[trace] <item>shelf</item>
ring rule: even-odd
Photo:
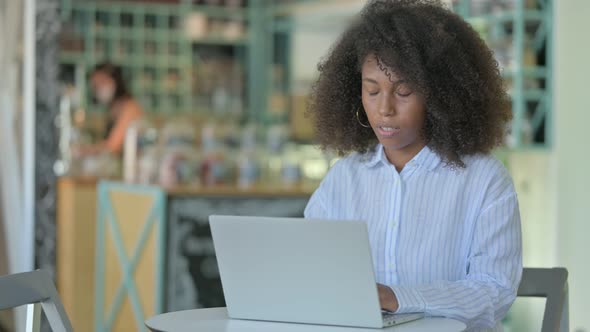
[[[62,64],[76,64],[85,63],[89,60],[88,59],[80,53],[78,53],[67,51],[60,51],[59,56],[59,62]]]
[[[272,115],[247,110],[266,110],[269,95],[273,92],[272,84],[260,84],[251,73],[269,77],[267,54],[272,51],[271,47],[281,47],[281,43],[272,43],[272,34],[288,39],[294,28],[316,31],[339,24],[347,24],[362,8],[364,1],[354,0],[299,0],[281,4],[277,1],[248,1],[247,8],[231,8],[220,6],[193,5],[184,0],[154,3],[105,0],[59,0],[67,4],[61,10],[69,11],[78,24],[74,25],[84,37],[85,51],[60,53],[60,62],[87,65],[93,65],[97,59],[109,59],[124,66],[135,80],[132,85],[145,96],[149,106],[152,100],[156,102],[152,108],[154,112],[179,112],[196,109],[200,101],[195,100],[191,88],[194,83],[188,79],[193,68],[198,69],[200,51],[206,55],[217,46],[222,54],[228,53],[236,59],[240,56],[245,80],[243,91],[247,96],[243,112],[251,121],[269,119]],[[524,67],[526,52],[521,48],[514,47],[512,51],[505,50],[503,63],[513,63],[513,68],[506,67],[500,75],[515,88],[510,94],[515,114],[530,114],[533,108],[544,110],[533,114],[548,114],[542,121],[546,128],[551,128],[550,104],[552,93],[550,81],[552,74],[551,41],[552,35],[551,8],[550,4],[539,9],[512,9],[497,13],[467,17],[467,21],[480,27],[492,37],[499,35],[527,49],[546,52],[546,67],[541,65]],[[222,36],[223,26],[213,27],[210,34],[202,34],[203,38],[189,38],[184,29],[184,19],[195,13],[200,13],[209,18],[237,19],[244,23],[245,32],[239,38],[229,39]],[[169,69],[175,71],[178,81],[175,89],[163,87]],[[517,64],[516,58],[504,58],[521,51]],[[545,129],[547,141],[551,141],[550,130]],[[279,61],[290,62],[288,56],[284,59],[275,54]],[[96,18],[100,23],[86,26]],[[172,100],[180,100],[175,103],[167,103]],[[547,44],[548,50],[540,48]],[[535,87],[546,86],[547,90]],[[542,62],[525,61],[532,64]],[[139,82],[152,82],[146,85]],[[531,39],[532,30],[536,31]],[[286,87],[285,92],[293,88]]]
[[[526,90],[523,94],[523,98],[528,101],[539,101],[547,96],[547,91],[539,89],[532,89],[530,90]]]
[[[222,6],[171,4],[160,3],[140,2],[135,3],[131,2],[127,2],[103,0],[99,2],[90,1],[70,0],[70,10],[102,11],[111,13],[132,12],[139,12],[143,14],[156,16],[167,15],[175,15],[182,16],[190,12],[199,12],[207,15],[211,17],[226,18],[232,18],[236,19],[247,20],[247,13],[245,8],[228,7]]]
[[[168,97],[173,96],[179,97],[183,97],[186,95],[191,93],[190,89],[182,86],[179,86],[175,88],[168,88],[155,85],[147,85],[143,86],[139,86],[134,89],[136,93],[144,95],[148,95],[156,93],[160,96]]]
[[[132,28],[128,27],[112,27],[96,26],[93,32],[94,37],[98,38],[122,40],[134,41],[141,40],[139,41],[158,42],[185,42],[187,39],[184,35],[183,31],[177,28],[142,28],[136,27]]]
[[[218,6],[195,5],[190,6],[190,10],[194,12],[199,12],[207,15],[211,17],[225,18],[247,20],[248,18],[246,9],[241,8]]]
[[[542,79],[547,77],[547,69],[544,67],[528,67],[522,69],[522,73],[524,77],[526,77],[537,78]],[[518,71],[513,69],[505,69],[501,71],[501,73],[502,77],[507,78],[514,78],[518,73]]]
[[[514,21],[518,15],[518,11],[514,10],[495,13],[484,15],[470,16],[465,19],[470,23],[475,24],[483,22],[502,23],[506,23]],[[546,15],[545,13],[539,10],[523,10],[522,14],[525,21],[541,21],[545,19]]]
[[[96,56],[91,64],[87,54],[63,51],[59,55],[59,61],[63,64],[80,64],[93,65],[97,63],[109,60],[113,63],[125,67],[133,67],[138,69],[145,68],[166,68],[173,69],[186,66],[192,66],[192,62],[189,58],[181,56],[147,56],[140,54],[129,54],[125,55],[108,57],[102,56]]]
[[[128,27],[107,27],[100,25],[96,25],[92,31],[93,37],[98,38],[111,39],[135,41],[136,40],[142,40],[148,39],[156,41],[161,38],[166,38],[166,41],[170,41],[170,37],[174,37],[173,41],[176,40],[178,35],[178,30],[176,29],[142,28],[136,27],[132,28]]]
[[[311,15],[315,13],[334,13],[344,11],[342,10],[349,12],[350,16],[354,16],[362,8],[363,4],[357,0],[326,0],[322,1],[314,0],[309,0],[301,1],[301,0],[294,3],[277,5],[272,8],[271,11],[272,15],[277,16]]]
[[[60,0],[62,13],[62,18],[72,20],[72,24],[84,45],[84,49],[79,51],[67,51],[59,53],[60,63],[81,65],[86,73],[98,62],[108,61],[121,66],[131,79],[130,83],[148,111],[163,112],[175,112],[195,109],[192,99],[193,93],[193,82],[189,75],[198,62],[194,52],[208,46],[229,47],[249,47],[253,41],[250,38],[250,31],[245,31],[241,34],[232,34],[237,38],[225,38],[223,25],[211,33],[203,34],[203,38],[191,38],[185,33],[184,24],[185,17],[198,12],[212,19],[239,20],[249,29],[247,15],[253,14],[252,7],[242,8],[219,6],[194,5],[187,1],[181,1],[166,3],[154,3],[106,0]],[[169,73],[173,73],[176,83],[173,87],[169,85]],[[240,49],[234,53],[242,54],[244,50]]]
[[[516,152],[521,153],[542,152],[546,152],[550,150],[550,148],[547,144],[539,143],[533,143],[531,144],[524,144],[520,146],[516,147],[509,147],[505,145],[494,149],[492,153],[497,156]]]
[[[147,55],[139,53],[130,53],[121,58],[121,56],[113,56],[112,58],[115,63],[131,67],[144,68],[166,68],[173,69],[185,66],[192,66],[190,59],[184,56],[160,55],[159,56],[151,55]]]
[[[174,29],[152,28],[128,28],[126,27],[114,28],[100,27],[94,30],[94,38],[103,39],[134,42],[140,41],[147,42],[152,42],[156,44],[173,43],[185,43],[209,45],[247,46],[249,40],[245,37],[235,38],[226,38],[222,36],[211,35],[202,38],[194,39],[186,37],[182,30]]]
[[[527,101],[539,101],[544,98],[545,98],[548,93],[547,91],[540,89],[529,89],[522,92],[522,98]],[[520,97],[516,96],[512,90],[507,93],[514,99],[514,98],[518,98]]]
[[[455,10],[481,34],[484,39],[489,35],[491,40],[505,40],[511,43],[512,48],[509,54],[500,53],[503,63],[512,62],[514,67],[505,67],[500,73],[505,82],[513,86],[508,93],[510,97],[514,116],[511,128],[515,136],[514,141],[515,147],[503,147],[499,152],[528,151],[540,151],[549,149],[551,145],[551,132],[552,65],[552,4],[555,0],[535,1],[535,5],[540,5],[538,9],[525,9],[523,3],[516,2],[513,8],[498,12],[491,12],[484,15],[469,15],[470,6],[468,0],[456,2]],[[524,117],[530,117],[530,125],[535,136],[540,134],[545,138],[543,143],[526,144],[522,142],[524,127]],[[531,53],[535,57],[544,54],[541,64],[527,67],[524,63],[531,63],[530,58]]]
[[[248,39],[244,38],[233,39],[229,39],[220,37],[204,37],[206,38],[193,39],[189,39],[189,42],[193,44],[208,45],[243,46],[248,46]]]
[[[319,183],[308,182],[310,183],[299,183],[291,186],[281,185],[271,185],[259,183],[247,188],[243,188],[232,185],[217,185],[213,186],[195,185],[188,185],[166,188],[167,194],[173,196],[190,196],[194,195],[217,196],[236,196],[259,197],[297,197],[302,196],[306,197],[312,194],[317,187]]]

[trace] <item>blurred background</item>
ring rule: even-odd
[[[300,217],[308,198],[338,156],[316,148],[311,123],[304,114],[312,82],[317,78],[317,64],[366,1],[351,0],[0,0],[0,128],[0,275],[44,267],[51,271],[75,330],[143,330],[143,320],[159,312],[224,305],[206,217],[211,213]],[[493,51],[510,95],[514,117],[503,147],[494,151],[511,172],[519,195],[522,219],[525,267],[566,266],[570,273],[570,329],[577,332],[590,331],[586,300],[590,297],[590,262],[586,259],[589,209],[590,157],[582,135],[590,118],[590,103],[585,90],[590,73],[589,0],[447,0],[447,5],[473,25]],[[504,323],[506,331],[540,331],[544,300],[518,299]],[[20,321],[8,312],[0,312],[0,331],[21,330]],[[122,286],[125,279],[136,285],[134,291]]]

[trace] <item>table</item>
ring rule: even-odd
[[[447,331],[454,332],[462,331],[467,327],[464,323],[449,318],[429,317],[384,329],[360,328],[316,325],[259,321],[241,320],[228,318],[226,307],[217,308],[198,309],[172,312],[153,316],[145,322],[146,326],[155,332],[166,332],[170,331],[179,332],[189,331],[194,332],[313,332],[369,332],[384,331],[407,332],[421,332],[432,331],[443,332]]]

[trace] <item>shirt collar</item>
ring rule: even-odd
[[[430,171],[434,170],[441,162],[441,158],[433,151],[426,145],[407,165],[415,165],[423,167]],[[380,163],[384,163],[385,164],[389,163],[385,154],[383,146],[378,143],[372,153],[370,153],[366,161],[365,165],[370,168],[375,166]]]
[[[377,144],[373,150],[373,151],[369,153],[367,157],[366,163],[365,165],[370,168],[373,167],[382,162],[384,163],[388,163],[388,161],[384,152],[383,146],[381,144]]]

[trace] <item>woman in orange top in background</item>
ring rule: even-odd
[[[107,63],[96,65],[90,76],[90,82],[94,97],[99,104],[106,106],[108,110],[106,127],[104,139],[94,144],[79,146],[74,153],[80,156],[84,156],[98,154],[105,152],[109,152],[115,154],[121,154],[126,131],[132,122],[142,117],[143,111],[139,103],[133,97],[130,93],[123,79],[120,67]]]

